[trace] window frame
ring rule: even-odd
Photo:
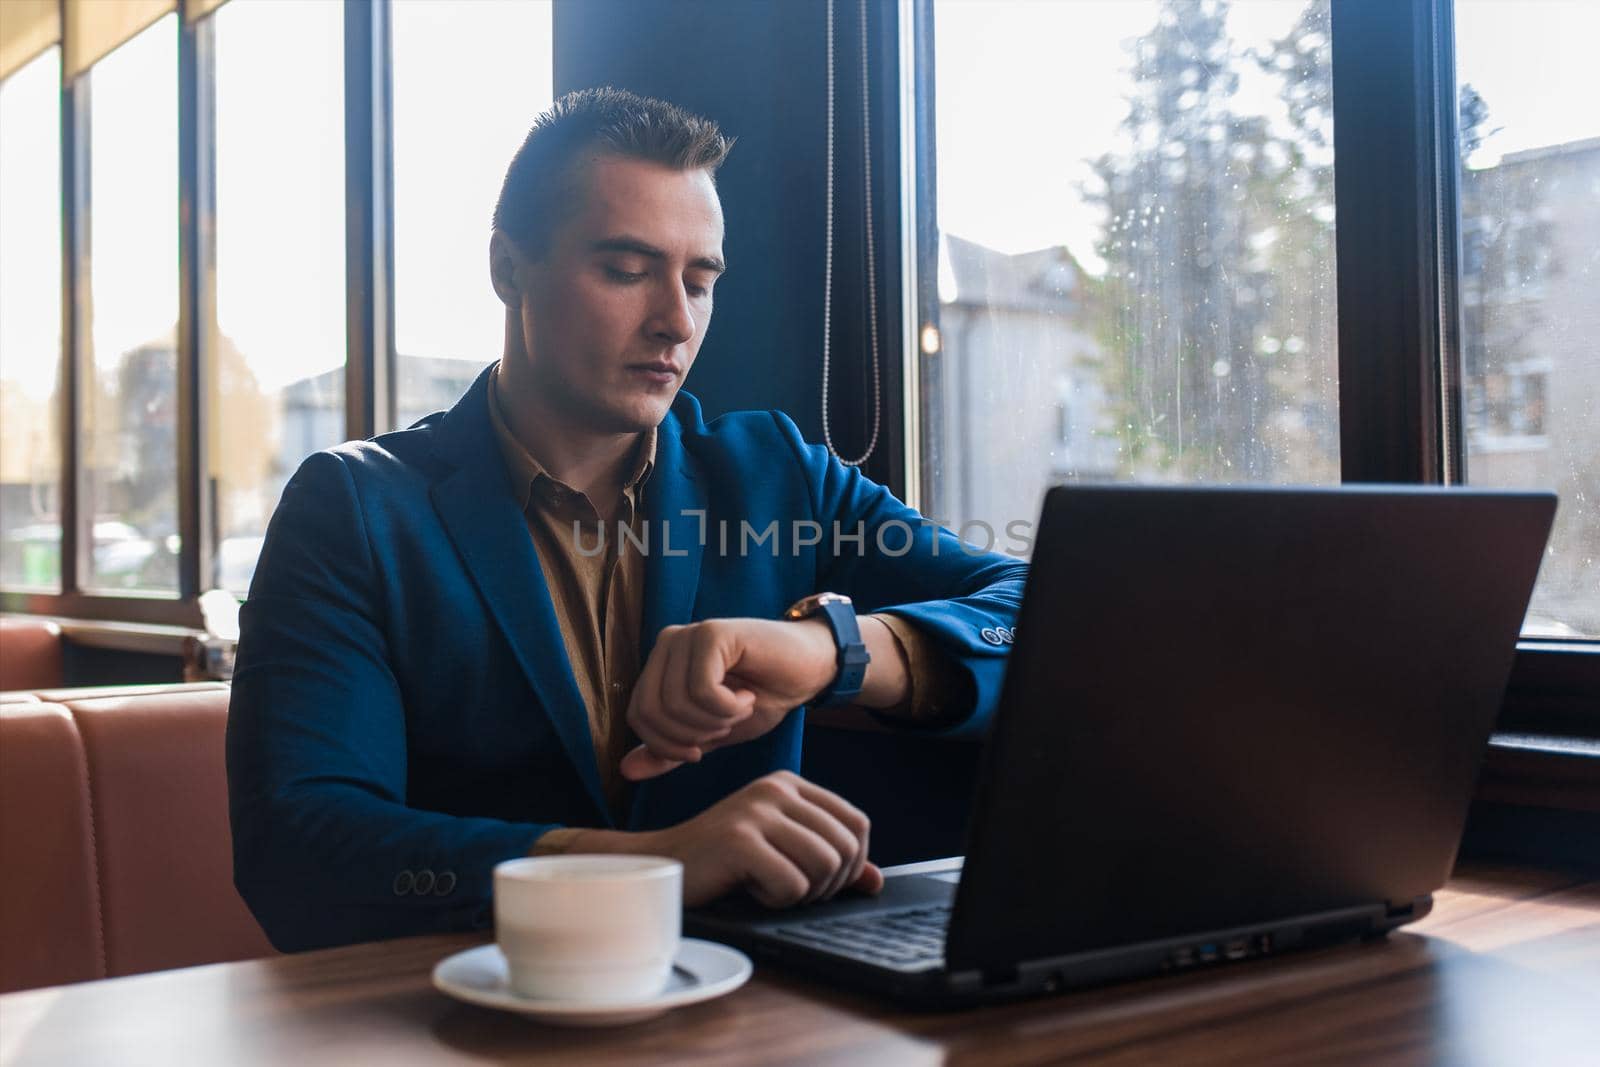
[[[1337,197],[1364,203],[1364,213],[1343,212],[1336,231],[1341,305],[1376,307],[1377,313],[1339,317],[1341,460],[1344,480],[1452,484],[1464,475],[1457,262],[1461,253],[1453,150],[1456,94],[1451,0],[1332,0]],[[80,297],[88,291],[86,241],[90,216],[88,114],[92,77],[64,80],[60,101],[63,206],[61,411],[61,589],[55,594],[0,589],[0,611],[197,628],[201,623],[197,600],[215,552],[203,489],[206,352],[201,316],[215,313],[208,271],[214,256],[209,19],[190,19],[189,2],[179,3],[180,212],[179,429],[180,588],[177,597],[86,592],[80,521],[85,505],[80,474],[84,335]],[[867,33],[872,79],[872,199],[879,278],[882,433],[867,472],[914,505],[925,496],[921,445],[929,371],[920,355],[924,325],[938,325],[935,212],[918,212],[917,203],[935,204],[933,0],[898,0],[870,6]],[[344,5],[346,171],[346,437],[365,438],[394,427],[392,129],[389,0],[348,0]],[[864,441],[869,408],[871,370],[860,332],[861,272],[860,174],[858,0],[829,0],[836,5],[840,70],[836,309],[835,380],[862,387],[836,390],[835,426]],[[1502,717],[1503,728],[1600,737],[1600,641],[1521,640]],[[576,19],[576,9],[558,5],[557,21]]]
[[[89,114],[94,68],[75,78],[63,77],[60,96],[62,162],[63,318],[61,373],[61,579],[57,593],[0,589],[0,612],[122,623],[201,628],[198,595],[210,586],[217,548],[205,485],[210,327],[215,321],[215,57],[211,13],[194,19],[187,0],[177,10],[179,154],[179,316],[177,326],[179,578],[178,593],[106,593],[90,591],[81,521],[87,507],[80,446],[87,330],[82,297],[89,292],[87,237],[91,212]],[[366,438],[393,428],[392,200],[389,23],[389,0],[344,3],[344,121],[346,133],[346,438]]]
[[[1361,203],[1362,211],[1340,210],[1335,233],[1338,305],[1364,309],[1338,318],[1341,483],[1466,484],[1459,284],[1462,244],[1456,151],[1457,98],[1453,0],[1331,0],[1336,203]],[[903,324],[903,350],[916,361],[923,329],[938,329],[936,155],[934,112],[934,0],[898,0],[896,30],[906,28],[900,91],[908,101],[914,138],[902,140],[902,167],[913,179],[904,191],[886,180],[878,184],[879,214],[901,218],[912,239],[915,319]],[[1520,639],[1498,726],[1501,730],[1569,737],[1600,738],[1600,640]],[[915,506],[929,495],[920,435],[910,430],[893,445],[918,478],[889,485]],[[927,370],[919,365],[904,376],[904,409],[929,417]]]

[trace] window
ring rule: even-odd
[[[392,7],[395,279],[395,345],[397,356],[397,423],[402,427],[453,403],[502,349],[504,311],[489,282],[488,247],[492,211],[507,164],[527,134],[532,118],[553,102],[550,2],[460,5],[452,0],[407,0]]]
[[[52,48],[0,83],[0,235],[0,366],[0,547],[0,586],[56,592],[60,582],[60,453],[59,444],[61,323],[59,49]]]
[[[315,0],[232,0],[212,16],[215,100],[216,317],[206,350],[210,412],[208,450],[215,571],[204,583],[245,594],[268,522],[287,480],[307,454],[345,439],[345,259],[342,6]],[[295,54],[295,76],[284,78],[282,56]]]
[[[96,64],[89,72],[90,257],[87,344],[92,356],[85,361],[82,394],[82,474],[86,506],[80,540],[91,546],[87,578],[90,589],[177,593],[179,551],[177,479],[178,432],[176,332],[178,315],[178,227],[177,16],[168,14]]]
[[[871,93],[881,308],[892,306],[903,267],[897,133],[918,149],[915,361],[887,363],[882,475],[950,526],[1034,515],[1043,485],[1062,480],[1258,481],[1433,480],[1460,458],[1472,484],[1555,487],[1563,501],[1528,632],[1600,638],[1597,328],[1590,249],[1596,246],[1596,69],[1578,49],[1598,33],[1591,4],[1550,0],[1072,0],[921,0],[867,6],[874,84],[891,84],[902,43],[915,45],[918,111],[897,113],[891,94]],[[194,0],[62,86],[55,51],[0,80],[0,609],[137,622],[197,623],[193,594],[215,582],[241,592],[283,477],[307,450],[390,426],[389,397],[402,424],[451,403],[500,348],[502,313],[485,276],[490,210],[505,162],[552,93],[552,4],[231,0],[207,18]],[[1461,194],[1461,381],[1428,384],[1439,322],[1429,236],[1414,218],[1440,206],[1431,161],[1390,155],[1386,132],[1433,145],[1438,33],[1454,10],[1465,134]],[[561,31],[574,79],[615,70],[591,53],[647,56],[668,18],[618,21],[605,5],[574,5]],[[664,96],[718,106],[702,66],[662,61],[640,75]],[[1335,314],[1334,237],[1368,296],[1391,294],[1384,316]],[[773,4],[770,18],[727,21],[729,36],[793,27],[821,53],[820,10]],[[841,132],[857,105],[852,17],[838,19]],[[1593,655],[1524,648],[1518,663],[1559,660],[1549,691],[1600,662],[1600,643]],[[812,142],[760,114],[735,158],[762,162],[765,141]],[[1335,222],[1332,100],[1339,99],[1340,182],[1358,179],[1363,196]],[[818,79],[783,78],[779,109],[811,107]],[[1459,457],[1436,402],[1459,384],[1462,417]],[[914,443],[901,438],[900,376],[918,385]],[[864,360],[838,344],[839,381],[869,381]],[[885,40],[907,8],[916,15],[909,41]],[[93,55],[65,18],[66,54]],[[299,207],[271,214],[258,206],[274,195]],[[394,308],[393,331],[361,321]],[[1382,330],[1424,342],[1386,348]],[[180,178],[195,211],[178,216]],[[195,338],[202,363],[179,360]]]
[[[347,4],[310,0],[196,1],[142,29],[86,5],[54,23],[57,46],[0,81],[0,609],[140,623],[199,624],[196,593],[215,586],[246,594],[268,520],[289,477],[308,452],[391,425],[378,400],[394,395],[402,425],[454,402],[502,346],[502,310],[488,282],[487,246],[492,208],[505,165],[552,94],[550,2],[462,4],[440,0]],[[384,330],[355,325],[395,262],[397,376],[389,382]],[[346,178],[365,126],[377,151],[371,183]],[[63,47],[68,57],[110,52],[63,83]],[[382,249],[393,204],[396,256]],[[375,266],[372,278],[353,277],[353,260]]]
[[[1600,77],[1589,44],[1600,37],[1600,9],[1588,4],[1458,0],[1455,19],[1461,131],[1461,225],[1464,247],[1461,284],[1464,415],[1468,481],[1480,486],[1554,489],[1561,503],[1524,632],[1532,636],[1600,638],[1600,349],[1600,281],[1593,264],[1600,237],[1600,118],[1592,102],[1600,97]]]
[[[933,0],[938,330],[921,354],[923,510],[953,526],[981,520],[994,529],[1035,516],[1044,487],[1059,481],[1337,482],[1339,474],[1329,1],[1224,4],[1215,0],[1041,4],[1015,0]]]

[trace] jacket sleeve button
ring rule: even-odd
[[[457,877],[453,871],[446,871],[439,874],[434,884],[434,895],[443,897],[450,894],[456,886]]]
[[[393,891],[396,896],[402,896],[412,893],[415,882],[415,875],[409,870],[403,870],[394,878]]]
[[[427,895],[433,890],[435,882],[435,873],[428,869],[417,871],[414,882],[414,895],[423,896]]]

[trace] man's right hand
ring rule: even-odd
[[[576,834],[566,852],[613,852],[662,855],[678,859],[684,864],[684,905],[691,907],[705,904],[741,887],[763,904],[776,908],[828,899],[846,887],[876,894],[884,884],[881,870],[868,859],[869,820],[864,813],[839,796],[792,773],[781,770],[758,779],[685,822],[663,830],[634,833],[594,830]]]

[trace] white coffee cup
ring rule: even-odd
[[[595,1002],[623,1002],[654,997],[665,987],[679,947],[681,930],[682,863],[669,858],[629,855],[564,855],[503,861],[494,868],[494,906],[497,942],[508,962],[512,992],[522,997]]]

